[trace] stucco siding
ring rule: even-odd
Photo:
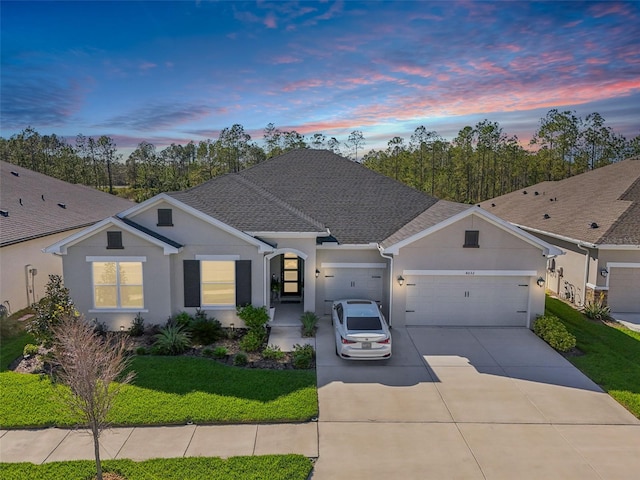
[[[495,271],[497,276],[501,272],[535,272],[529,287],[529,318],[530,322],[539,314],[544,313],[544,288],[538,287],[535,280],[539,277],[545,275],[547,259],[543,256],[540,248],[477,216],[471,215],[457,222],[400,249],[399,253],[394,259],[393,280],[409,271],[421,270],[432,271],[454,271],[471,275],[477,271]],[[393,281],[393,311],[391,315],[392,321],[397,325],[404,325],[406,308],[406,287],[399,285],[397,281]],[[479,248],[463,248],[465,237],[465,230],[479,230]],[[500,301],[500,292],[496,292],[496,301]]]
[[[46,294],[46,285],[50,275],[63,275],[63,267],[61,257],[41,252],[43,249],[82,229],[74,229],[66,232],[18,243],[0,248],[0,301],[6,306],[10,306],[10,310],[14,312],[29,306],[33,301],[34,294],[37,302]],[[34,291],[27,296],[27,265],[38,270],[33,278]]]
[[[123,258],[130,257],[145,257],[143,264],[143,284],[144,306],[140,311],[147,324],[164,324],[171,313],[171,300],[170,281],[172,274],[169,256],[164,255],[163,249],[127,232],[122,233],[124,249],[106,249],[106,232],[100,232],[94,236],[88,238],[68,248],[64,261],[64,275],[65,283],[78,310],[89,320],[94,319],[105,323],[108,329],[117,330],[121,327],[128,329],[137,312],[133,311],[102,311],[94,308],[94,295],[92,281],[92,263],[87,261],[87,257]]]

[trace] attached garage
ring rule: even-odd
[[[467,272],[447,271],[431,272],[425,271],[418,274],[405,274],[406,300],[406,324],[428,326],[511,326],[526,327],[528,318],[530,282],[534,281],[531,272]]]
[[[383,289],[386,267],[385,263],[325,263],[321,265],[323,271],[324,289],[324,313],[330,315],[333,301],[348,298],[359,298],[373,300],[381,303],[383,299]]]
[[[612,312],[621,313],[640,313],[640,265],[635,264],[631,264],[623,266],[615,266],[609,263],[608,288],[608,303]]]

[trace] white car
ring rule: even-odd
[[[390,357],[392,352],[392,340],[388,325],[377,303],[370,300],[346,299],[333,302],[332,321],[334,328],[336,347],[336,354],[342,358],[367,360],[378,359],[386,359]]]

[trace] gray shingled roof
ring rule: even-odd
[[[114,214],[129,208],[134,204],[130,201],[81,185],[71,184],[0,160],[0,209],[8,212],[8,217],[0,216],[0,246],[5,246],[90,225]],[[63,204],[65,208],[60,207],[58,203]],[[11,173],[16,172],[18,177]]]
[[[244,232],[320,232],[328,228],[341,244],[364,244],[381,242],[438,202],[434,198],[326,150],[303,149],[289,152],[237,173],[215,178],[190,190],[170,194],[175,198]]]
[[[640,158],[622,161],[562,180],[551,182],[543,182],[481,203],[482,208],[510,222],[529,228],[594,244],[640,245]],[[591,228],[592,223],[598,224],[598,228]]]

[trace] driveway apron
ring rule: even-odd
[[[336,357],[332,328],[328,321],[320,326],[316,340],[319,408],[319,458],[314,469],[313,480],[344,478],[456,478],[467,479],[538,478],[571,479],[633,478],[640,469],[640,422],[527,328],[475,328],[413,327],[393,329],[393,358],[383,361],[347,361]]]

